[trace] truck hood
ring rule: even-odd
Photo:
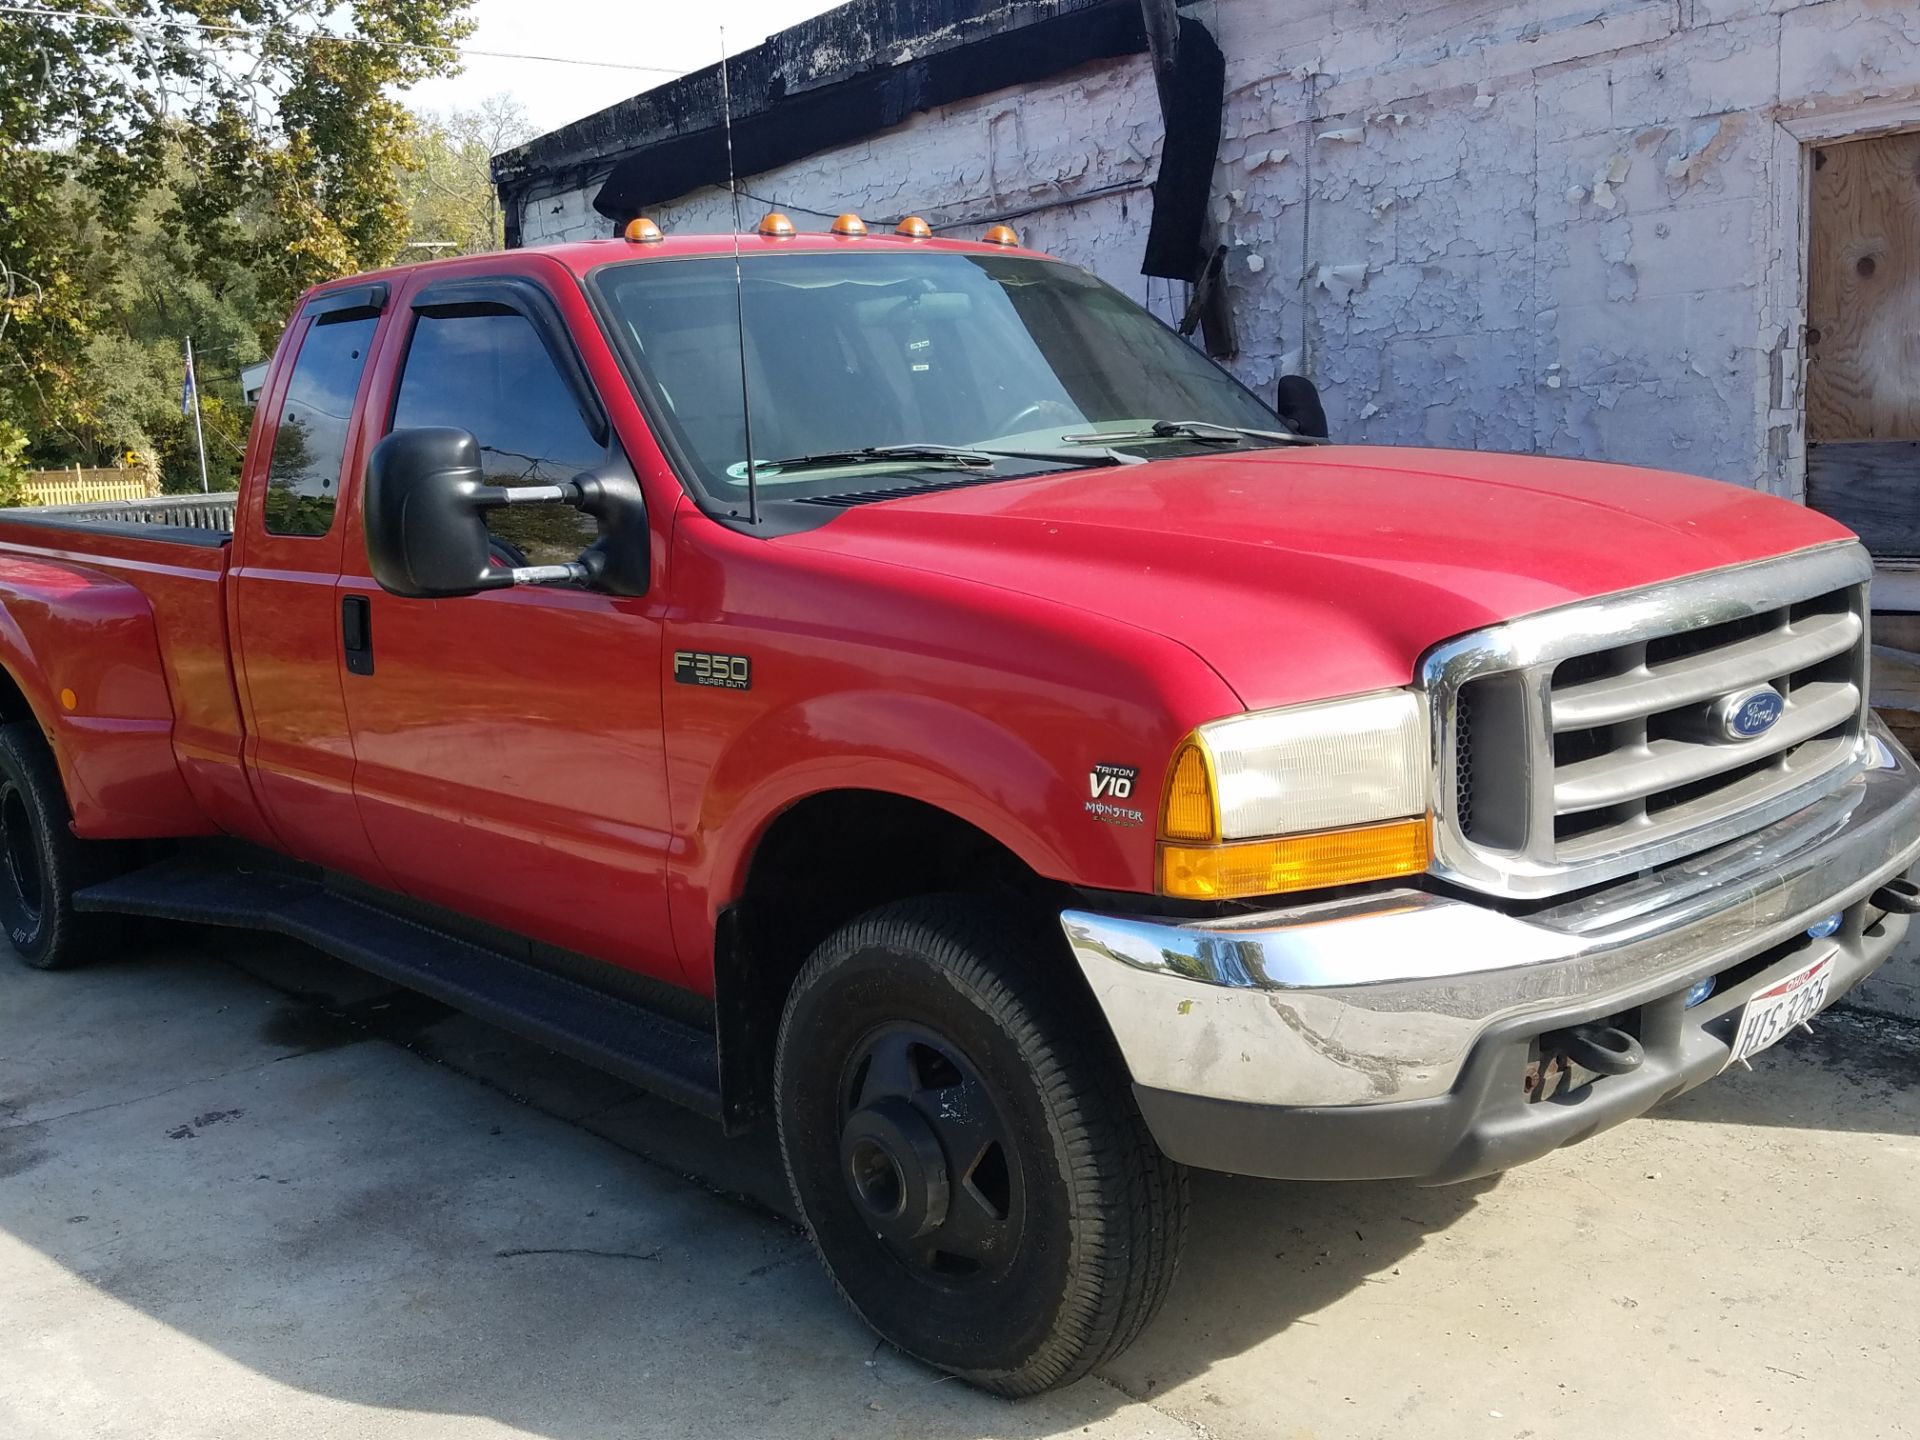
[[[1528,612],[1849,538],[1850,532],[1815,512],[1741,487],[1668,472],[1504,454],[1349,447],[1302,447],[1223,453],[976,485],[858,506],[787,542],[967,579],[1114,617],[1186,645],[1207,661],[1251,708],[1409,683],[1420,655],[1438,641]]]

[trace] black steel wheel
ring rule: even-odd
[[[1008,1271],[1019,1252],[1026,1214],[1024,1172],[1008,1126],[988,1086],[956,1043],[923,1025],[892,1023],[880,1026],[857,1044],[843,1069],[840,1141],[842,1176],[858,1211],[906,1269],[922,1276],[989,1280]]]
[[[83,842],[72,834],[70,814],[54,759],[37,727],[27,721],[0,725],[0,925],[19,958],[37,969],[61,969],[93,959],[110,941],[114,929],[109,918],[75,913],[70,902],[73,891],[112,872],[118,847]]]
[[[1131,1342],[1159,1307],[1177,1265],[1186,1214],[1185,1174],[1159,1154],[1141,1121],[1122,1067],[1063,969],[1069,958],[1046,949],[1043,930],[1007,913],[963,897],[937,897],[882,907],[828,938],[805,967],[787,1002],[776,1060],[776,1098],[782,1147],[794,1200],[829,1273],[853,1308],[882,1336],[909,1353],[1003,1395],[1029,1394],[1073,1380]]]

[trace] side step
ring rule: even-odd
[[[712,1118],[722,1117],[717,1041],[713,1035],[613,995],[330,889],[316,878],[265,868],[246,868],[181,855],[87,887],[73,896],[76,909],[277,932],[619,1077]]]

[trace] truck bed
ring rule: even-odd
[[[85,839],[209,833],[236,811],[251,809],[241,771],[242,726],[229,652],[224,601],[231,530],[206,523],[221,519],[216,503],[186,496],[187,505],[125,501],[96,506],[0,510],[0,606],[6,617],[0,655],[16,695],[7,718],[34,717],[52,738],[70,796],[76,830]]]
[[[0,523],[19,522],[43,528],[92,530],[106,528],[116,532],[133,532],[146,539],[204,546],[222,545],[232,538],[237,492],[221,492],[208,495],[163,496],[141,501],[110,501],[63,506],[23,507],[0,511]]]

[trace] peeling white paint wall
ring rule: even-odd
[[[1214,0],[1196,7],[1228,54],[1228,100],[1214,194],[1242,349],[1231,366],[1264,392],[1285,369],[1304,368],[1322,387],[1335,436],[1369,441],[1526,450],[1665,466],[1795,493],[1799,483],[1800,266],[1804,149],[1785,127],[1809,115],[1920,113],[1920,4],[1895,0]],[[922,114],[867,141],[745,179],[749,224],[772,200],[808,229],[849,208],[875,220],[914,212],[960,236],[1010,214],[1028,244],[1087,266],[1169,319],[1185,308],[1185,286],[1140,276],[1161,127],[1151,76],[1142,57]],[[589,202],[599,180],[525,204],[521,230],[526,244],[609,233]],[[669,229],[728,229],[726,196],[706,191],[653,212]]]

